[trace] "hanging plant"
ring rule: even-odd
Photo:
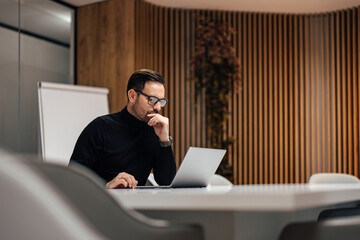
[[[231,35],[235,33],[234,29],[230,27],[228,23],[206,19],[205,17],[197,16],[198,24],[196,30],[195,52],[191,60],[191,66],[193,77],[192,79],[195,84],[195,100],[202,94],[205,94],[206,124],[206,130],[208,141],[211,148],[228,148],[229,145],[234,143],[235,139],[228,137],[224,139],[223,129],[229,113],[228,109],[229,97],[232,90],[239,87],[241,82],[240,75],[240,65],[234,49],[231,43]],[[227,157],[225,157],[218,170],[218,173],[233,181],[233,175],[232,166],[227,165]]]

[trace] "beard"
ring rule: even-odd
[[[149,114],[158,113],[160,112],[154,109],[151,110],[144,113],[145,112],[141,110],[143,109],[140,109],[139,105],[135,104],[135,105],[131,107],[132,112],[133,112],[135,117],[141,121],[146,122],[144,123],[148,123],[151,118],[150,119],[147,115]]]

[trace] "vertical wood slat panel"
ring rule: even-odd
[[[238,133],[238,128],[240,124],[238,104],[239,98],[238,94],[240,94],[241,93],[237,90],[235,94],[234,92],[231,98],[232,102],[232,107],[233,111],[230,117],[231,119],[232,117],[231,122],[233,126],[232,136],[239,142],[240,135]],[[239,143],[235,143],[233,147],[232,158],[233,174],[234,182],[239,182],[239,167],[238,160],[236,159],[239,155]],[[239,51],[238,38],[239,34],[238,27],[238,15],[234,12],[233,11],[232,16],[233,28],[236,32],[233,37],[233,43],[235,46],[235,51],[237,56],[239,56]]]
[[[278,18],[278,46],[278,63],[279,61],[278,68],[278,80],[279,78],[278,87],[278,103],[279,107],[278,112],[278,139],[279,149],[278,147],[279,154],[278,152],[279,160],[279,173],[278,171],[279,178],[278,183],[284,183],[284,127],[284,97],[283,93],[284,81],[284,42],[283,38],[284,34],[283,27],[283,15],[279,15]]]
[[[141,19],[140,19],[136,16],[140,16],[140,8],[142,5],[137,1],[135,1],[135,35],[137,36],[141,36],[140,27],[140,25]],[[141,51],[139,49],[142,45],[139,38],[137,39],[135,39],[135,69],[139,69],[139,66],[141,66],[140,61],[140,54],[139,54]]]
[[[294,85],[295,87],[294,78],[294,31],[293,33],[294,19],[292,15],[287,16],[288,22],[287,26],[285,29],[285,31],[289,32],[288,39],[289,46],[288,47],[288,52],[287,56],[289,61],[288,66],[288,70],[287,81],[289,85],[289,91],[285,101],[289,100],[289,112],[287,117],[288,125],[288,135],[285,141],[289,141],[287,157],[288,170],[285,171],[289,172],[288,178],[285,182],[296,182],[295,177],[296,168],[295,149],[295,138],[296,140],[295,131],[295,116],[294,112],[295,106],[295,100]]]
[[[186,69],[184,78],[185,82],[185,92],[186,104],[185,102],[186,110],[186,134],[185,132],[186,140],[186,144],[185,148],[187,149],[191,146],[192,142],[192,133],[191,128],[192,130],[191,117],[191,112],[192,107],[191,100],[191,84],[189,80],[190,80],[190,66],[185,66]],[[184,32],[185,50],[184,48],[185,55],[184,63],[185,61],[185,63],[189,62],[191,49],[190,46],[190,21],[191,21],[190,17],[190,12],[186,10],[185,15]]]
[[[295,116],[294,123],[295,138],[294,143],[294,151],[295,165],[294,169],[295,173],[294,175],[295,179],[295,183],[301,183],[301,174],[300,176],[301,169],[300,164],[301,160],[300,153],[300,114],[299,116],[300,110],[300,94],[299,71],[300,67],[299,54],[299,25],[300,17],[294,15],[294,24],[293,22],[294,30],[294,36],[293,40],[294,42],[294,72],[293,76],[294,80],[294,112],[295,110],[294,118]]]
[[[269,90],[269,126],[269,144],[270,142],[269,149],[269,166],[270,164],[269,171],[269,183],[274,183],[275,176],[274,175],[274,126],[274,122],[273,118],[274,114],[273,108],[274,109],[273,97],[274,93],[273,88],[273,78],[274,80],[273,71],[273,64],[275,60],[274,58],[273,60],[273,52],[274,48],[273,46],[274,32],[273,28],[274,24],[274,16],[270,15],[269,15],[269,24],[268,22],[269,30],[268,29],[269,34],[269,82],[268,80],[269,86],[268,84]]]
[[[332,138],[333,138],[332,134],[333,128],[331,118],[332,120],[332,116],[331,113],[333,104],[331,101],[331,97],[330,97],[332,93],[331,74],[333,69],[331,65],[330,59],[333,59],[332,54],[333,53],[332,48],[330,43],[331,37],[331,19],[332,19],[331,15],[327,15],[325,19],[326,19],[326,32],[329,33],[325,35],[325,41],[326,51],[327,55],[326,60],[324,63],[326,62],[326,73],[327,77],[326,78],[327,90],[326,94],[327,106],[327,116],[326,114],[327,122],[327,144],[326,142],[327,150],[327,163],[328,167],[327,172],[331,172],[333,171],[332,164],[333,160],[332,159],[332,153],[333,149],[332,144]]]
[[[279,183],[279,177],[280,179],[279,172],[279,61],[279,45],[278,47],[279,41],[278,43],[279,37],[279,28],[278,30],[279,24],[279,15],[274,15],[274,40],[273,44],[274,52],[273,50],[274,58],[274,69],[273,88],[274,94],[273,92],[274,110],[273,120],[274,126],[274,175],[275,179],[274,183]]]
[[[289,69],[288,62],[289,64],[288,51],[289,47],[287,38],[288,38],[290,33],[287,29],[287,27],[289,20],[285,14],[282,18],[283,18],[282,36],[283,38],[283,62],[283,91],[282,89],[283,95],[282,101],[283,103],[283,124],[284,128],[283,133],[283,143],[284,147],[283,152],[283,160],[284,164],[283,169],[283,183],[289,182],[290,169],[289,168],[289,142],[290,144],[289,137],[289,111],[291,107],[291,103],[289,100],[288,95],[291,90],[290,83],[293,81],[289,81],[288,74]]]
[[[159,72],[159,40],[158,38],[159,34],[159,30],[158,26],[159,22],[158,15],[159,8],[154,5],[151,12],[150,18],[152,19],[151,21],[153,25],[152,28],[152,34],[151,32],[152,38],[152,50],[153,52],[150,59],[151,63],[150,67],[156,71]]]
[[[358,116],[356,125],[358,129],[357,134],[357,142],[356,146],[357,150],[357,156],[354,160],[359,159],[360,155],[360,110],[360,33],[359,35],[360,29],[360,6],[357,10],[357,24],[358,28],[357,31],[357,46],[358,50],[357,59],[357,82],[358,86],[357,91],[357,106]],[[359,171],[359,166],[357,166],[356,170]],[[360,174],[358,171],[356,176],[359,176]],[[358,161],[355,161],[356,164],[359,164]]]
[[[321,66],[319,62],[319,51],[321,47],[321,46],[318,45],[319,39],[319,23],[318,18],[314,19],[314,43],[313,45],[315,57],[314,68],[315,73],[314,76],[315,77],[313,85],[315,86],[314,93],[315,98],[317,98],[313,101],[317,103],[315,104],[316,108],[313,114],[315,118],[315,122],[313,123],[315,127],[316,144],[313,144],[317,147],[315,148],[316,154],[313,155],[317,157],[312,161],[316,162],[316,168],[314,168],[313,173],[317,172],[317,171],[321,172],[321,160],[322,162],[321,153],[321,147],[320,143],[321,139],[320,136],[321,125],[320,121],[322,120],[320,111],[321,107],[321,100],[320,96],[322,96],[323,95],[321,85],[319,84],[320,80]]]
[[[174,136],[174,155],[177,165],[179,165],[179,161],[177,157],[178,147],[178,141],[176,133],[175,135],[176,130],[176,126],[175,111],[176,95],[174,94],[175,84],[175,63],[174,65],[175,60],[175,56],[174,35],[174,11],[173,9],[169,9],[169,16],[168,14],[169,21],[168,30],[169,40],[168,38],[169,44],[169,61],[168,59],[169,65],[169,79],[168,77],[169,84],[169,88],[168,93],[169,99],[171,99],[169,108],[169,112],[170,124],[171,128],[170,131],[172,136]]]
[[[234,170],[238,173],[236,173],[235,183],[236,183],[240,184],[244,182],[244,178],[243,158],[244,160],[243,154],[244,150],[243,149],[243,142],[244,137],[243,130],[243,112],[242,108],[243,104],[242,98],[243,100],[243,87],[241,86],[238,97],[237,106],[239,118],[238,124],[238,139],[237,137],[238,142],[237,146],[238,146],[237,156],[235,156],[235,161],[236,161],[238,165],[237,169]],[[239,13],[238,15],[237,13],[238,21],[237,33],[238,53],[238,57],[241,62],[239,63],[241,64],[243,57],[242,59],[243,54],[242,41],[242,24],[243,20],[242,15],[244,14]]]
[[[136,51],[135,54],[137,65],[136,64],[136,69],[140,69],[143,64],[142,59],[143,61],[144,51],[143,53],[144,43],[140,40],[144,38],[143,37],[142,33],[143,33],[142,29],[144,24],[142,24],[143,19],[139,17],[136,17],[137,25],[138,29],[136,33],[138,34],[135,38],[137,42],[137,48],[134,50]],[[138,16],[143,16],[143,13],[144,5],[137,1],[138,7]]]
[[[356,56],[357,50],[356,46],[355,49],[351,51],[350,48],[355,45],[356,39],[356,17],[355,12],[356,14],[356,9],[351,10],[351,17],[349,18],[349,22],[351,22],[351,26],[349,30],[351,34],[351,44],[347,47],[349,47],[349,51],[351,54],[351,61],[350,78],[351,78],[350,82],[351,86],[350,90],[352,97],[350,100],[351,108],[352,115],[351,116],[351,125],[349,125],[349,128],[351,132],[351,144],[352,148],[351,152],[351,156],[349,160],[351,165],[351,173],[355,175],[355,162],[351,162],[355,159],[356,155],[356,128],[357,130],[356,123],[356,117],[355,117],[357,112],[356,107],[357,106],[356,101],[356,81],[355,81],[357,77],[356,70]]]
[[[258,128],[259,130],[257,134],[259,136],[258,147],[258,152],[259,152],[258,156],[259,166],[258,165],[259,172],[259,176],[258,183],[263,183],[264,181],[264,134],[263,136],[264,130],[264,98],[263,100],[264,92],[264,80],[263,57],[262,59],[263,53],[263,48],[264,44],[263,39],[263,31],[262,33],[263,25],[263,15],[261,14],[257,14],[258,29],[258,84],[259,88],[258,91],[258,95],[259,117],[258,115],[259,122],[259,126]]]
[[[253,47],[252,55],[253,62],[252,60],[253,84],[252,99],[253,105],[252,103],[253,109],[253,135],[254,136],[253,143],[253,173],[254,171],[253,183],[257,184],[259,176],[258,177],[259,166],[258,168],[259,162],[259,158],[258,154],[259,150],[258,145],[259,145],[258,132],[259,125],[258,112],[258,101],[257,101],[259,97],[258,86],[258,74],[257,67],[258,61],[257,63],[258,51],[258,45],[256,40],[258,39],[257,34],[257,14],[252,14],[252,23]]]
[[[145,39],[144,50],[144,68],[150,68],[149,65],[149,58],[151,57],[150,52],[150,28],[149,24],[150,16],[150,7],[144,8],[145,23],[144,26],[144,35]]]
[[[164,48],[164,8],[162,8],[162,7],[158,9],[158,22],[159,20],[157,27],[159,32],[158,35],[158,69],[159,73],[164,74],[164,64],[163,66],[164,60],[163,58]]]
[[[242,43],[243,47],[242,48],[244,51],[242,58],[243,72],[243,127],[244,131],[243,152],[243,162],[244,166],[243,171],[244,179],[243,184],[247,184],[252,182],[249,181],[249,175],[250,175],[248,166],[249,156],[248,151],[249,141],[248,136],[249,138],[248,117],[248,98],[247,100],[248,94],[247,95],[248,89],[248,78],[247,74],[248,74],[247,68],[248,58],[248,50],[249,50],[246,39],[247,39],[247,16],[247,12],[245,15],[245,13],[241,15],[243,20]]]
[[[147,28],[148,36],[147,34],[148,42],[148,49],[147,66],[146,68],[150,69],[154,69],[154,65],[153,67],[154,62],[153,59],[155,54],[154,53],[154,18],[154,14],[153,12],[155,7],[154,5],[150,5],[147,12],[148,23],[149,23]]]
[[[227,131],[224,131],[224,132],[223,136],[225,140],[228,136],[234,136],[234,131],[233,124],[232,124],[235,120],[236,116],[236,112],[234,108],[233,102],[235,98],[232,92],[229,94],[228,107],[229,116],[226,122],[227,127]],[[228,145],[228,164],[234,168],[235,168],[235,163],[234,165],[233,159],[234,155],[233,154],[234,150],[234,146],[230,145],[229,147]],[[234,23],[233,15],[231,12],[227,12],[226,16],[227,20],[226,21],[230,23],[230,27],[233,29],[235,28]],[[234,45],[234,50],[236,53],[235,38],[234,34],[230,34],[231,39],[230,40],[232,44],[233,47]],[[234,87],[235,86],[231,87],[234,88]]]
[[[197,105],[195,109],[196,111],[196,127],[197,125],[196,132],[196,145],[201,146],[202,144],[202,140],[203,136],[202,131],[203,124],[202,119],[202,114],[203,108],[201,104],[202,103],[202,99],[199,97],[197,97]],[[197,25],[195,25],[194,28],[194,35],[196,35],[196,33],[195,33]],[[198,24],[198,20],[197,19],[196,24]],[[199,12],[196,13],[199,14]]]
[[[163,17],[163,23],[162,30],[163,36],[161,37],[163,42],[163,45],[161,45],[163,50],[163,62],[159,63],[162,65],[163,70],[164,71],[160,72],[164,76],[166,83],[166,91],[167,89],[166,95],[168,99],[169,97],[169,83],[170,85],[169,67],[168,62],[169,64],[169,54],[168,56],[169,50],[169,44],[168,25],[169,21],[168,20],[168,15],[169,9],[164,8],[162,12]],[[169,117],[169,104],[168,103],[167,107],[164,108],[164,112],[165,116]],[[172,126],[170,124],[170,135],[172,130]]]
[[[341,14],[341,60],[342,58],[341,64],[339,64],[341,68],[341,98],[340,102],[342,103],[341,106],[342,127],[341,132],[342,132],[342,136],[340,140],[342,144],[341,149],[342,147],[342,171],[346,172],[347,168],[347,146],[346,148],[347,140],[347,119],[346,92],[346,60],[347,62],[346,53],[346,37],[345,16],[345,12],[342,11]]]
[[[347,9],[346,14],[346,32],[347,42],[346,47],[347,47],[346,51],[347,57],[347,88],[346,92],[347,98],[347,149],[347,167],[348,167],[346,172],[353,174],[353,167],[352,160],[353,158],[352,153],[353,153],[352,149],[353,145],[352,140],[352,102],[351,104],[352,98],[352,90],[351,92],[352,85],[351,87],[353,77],[352,74],[351,70],[352,64],[352,52],[351,45],[352,47],[351,26],[350,24],[351,20],[351,11]]]
[[[313,173],[316,166],[316,161],[315,163],[316,155],[316,139],[315,141],[316,133],[315,121],[316,119],[316,112],[315,107],[316,107],[314,90],[316,87],[316,82],[314,79],[314,61],[313,57],[314,49],[313,33],[314,23],[313,19],[310,15],[307,19],[308,19],[308,37],[307,41],[309,41],[308,45],[309,49],[308,54],[308,66],[309,70],[308,74],[308,98],[310,98],[309,103],[310,108],[308,109],[309,119],[308,130],[310,135],[309,140],[309,149],[310,153],[309,158],[310,162],[309,166],[310,172],[308,168],[306,180],[307,178],[308,180]]]
[[[356,47],[354,53],[353,66],[354,70],[353,83],[353,102],[354,106],[353,108],[354,114],[353,121],[353,128],[355,133],[354,136],[354,160],[355,158],[354,165],[354,175],[359,177],[359,161],[356,160],[360,158],[359,154],[360,146],[360,126],[359,128],[360,118],[360,75],[359,71],[360,67],[360,37],[359,33],[360,29],[360,7],[355,9],[354,8],[353,23],[353,32],[354,36],[353,39],[353,43]]]
[[[340,66],[342,61],[340,60],[341,56],[341,45],[340,41],[341,37],[340,18],[340,14],[339,12],[336,16],[336,56],[337,54],[336,63],[337,74],[336,89],[336,94],[337,106],[336,110],[337,120],[337,128],[336,126],[337,134],[336,143],[337,151],[337,170],[335,171],[342,172],[342,164],[340,159],[342,158],[341,143],[341,136],[342,138],[341,129],[341,76],[341,70]]]
[[[336,59],[335,57],[336,53],[335,49],[336,45],[336,37],[335,32],[336,16],[335,14],[331,14],[331,23],[330,25],[334,26],[334,28],[331,32],[331,37],[330,35],[331,43],[331,53],[332,55],[331,60],[331,64],[330,68],[332,69],[331,87],[332,95],[333,96],[331,105],[332,107],[332,139],[333,150],[332,153],[332,172],[336,172],[337,170],[337,158],[338,160],[337,151],[337,126],[336,122],[337,118],[336,112],[337,106],[337,102],[335,97],[337,92],[336,91],[336,76]]]
[[[321,172],[325,172],[329,171],[328,167],[327,166],[328,164],[326,156],[327,156],[326,148],[327,144],[326,139],[326,133],[328,124],[328,118],[326,114],[326,97],[328,93],[326,90],[326,83],[327,79],[326,77],[325,66],[329,66],[326,62],[325,54],[327,46],[328,46],[325,37],[325,17],[323,14],[320,19],[321,23],[321,34],[320,39],[321,37],[320,45],[321,43],[321,62],[324,64],[321,64],[321,72],[322,100],[322,110],[321,114],[322,118],[322,145],[321,149],[322,157],[322,167]]]
[[[173,92],[174,108],[174,113],[170,116],[174,119],[176,123],[181,123],[180,100],[181,91],[180,86],[180,71],[179,67],[180,61],[179,57],[180,57],[179,34],[179,12],[176,8],[174,11],[174,46],[173,50],[174,54],[174,66],[173,64],[174,72],[174,85]],[[177,150],[175,154],[175,158],[177,159],[178,165],[182,159],[181,158],[182,147],[181,145],[182,141],[180,131],[181,124],[176,124],[172,126],[176,127],[175,128],[175,132],[174,135],[177,138],[176,147]]]
[[[195,103],[192,103],[191,110],[192,113],[191,118],[191,142],[192,146],[196,146],[197,142],[197,137],[198,135],[196,129],[196,122],[197,124],[196,117],[196,111],[197,107]],[[195,44],[195,32],[196,20],[194,16],[195,16],[196,12],[191,12],[191,25],[190,23],[191,28],[190,32],[191,36],[190,43],[191,47],[190,48],[190,57],[192,57],[194,52]],[[190,88],[191,95],[191,99],[193,99],[194,93],[194,84],[195,83],[191,82],[191,90]]]
[[[359,129],[358,125],[359,111],[359,60],[353,49],[358,51],[359,9],[316,16],[298,15],[290,16],[274,14],[232,13],[226,12],[204,11],[200,12],[229,23],[239,31],[232,41],[241,63],[243,84],[240,93],[234,94],[229,102],[231,115],[224,129],[224,136],[235,136],[238,140],[229,150],[229,161],[234,167],[235,183],[242,183],[306,182],[312,173],[325,171],[344,172],[359,174],[358,157]],[[206,146],[204,107],[204,98],[200,99],[198,108],[190,107],[193,100],[189,91],[192,85],[184,80],[191,74],[187,65],[193,50],[194,42],[183,36],[196,34],[195,19],[190,17],[188,22],[187,13],[181,10],[167,9],[163,11],[154,9],[153,15],[165,14],[153,20],[159,27],[158,33],[154,28],[153,43],[149,46],[154,50],[144,49],[145,55],[152,55],[153,63],[144,55],[146,63],[161,71],[167,69],[169,83],[168,98],[175,103],[169,105],[172,133],[178,142],[175,146],[176,159],[180,161],[190,145]],[[141,25],[136,26],[136,33],[146,35],[146,28],[140,31]],[[148,12],[146,3],[144,9],[139,6],[138,13],[142,11]],[[189,16],[196,12],[189,10]],[[140,43],[135,49],[142,49]],[[136,58],[136,66],[141,62]],[[168,11],[170,16],[165,16]]]
[[[180,120],[181,124],[186,122],[186,118],[185,105],[186,107],[185,90],[186,85],[185,78],[185,45],[184,40],[185,42],[185,29],[184,31],[185,23],[185,12],[186,11],[182,10],[178,13],[180,14],[179,19],[179,50],[180,54],[179,58],[180,62],[179,65],[179,69],[180,95],[179,93],[180,99],[179,103],[180,105]],[[186,129],[187,125],[184,124],[180,125],[179,123],[180,133],[181,139],[180,160],[182,160],[182,158],[185,154],[186,150]]]
[[[268,14],[264,14],[263,19],[263,47],[264,45],[263,57],[264,69],[263,80],[264,88],[263,95],[264,103],[263,101],[264,109],[264,129],[264,149],[263,153],[264,167],[264,178],[263,182],[269,182],[269,170],[268,172],[269,166],[269,126],[268,121],[269,123],[268,105],[269,101],[268,100],[268,78],[269,78],[267,66],[268,66],[268,51],[269,53],[268,39],[269,35],[268,30]]]
[[[253,94],[253,83],[254,83],[252,71],[253,69],[253,55],[252,51],[253,47],[252,30],[252,15],[254,15],[250,13],[247,17],[247,30],[248,56],[247,60],[249,63],[247,70],[248,72],[248,93],[249,91],[248,100],[248,129],[249,133],[248,136],[249,146],[248,151],[249,157],[247,161],[248,161],[249,173],[249,182],[253,182],[254,177],[253,164],[254,163],[253,152],[254,144],[253,146],[254,140],[253,128],[254,130],[253,122],[254,124],[253,115],[253,106],[254,108],[252,96]]]
[[[306,145],[305,150],[306,148],[305,165],[305,182],[310,176],[310,172],[312,169],[312,155],[311,153],[312,147],[311,120],[311,113],[312,107],[311,98],[312,100],[311,91],[311,75],[312,73],[311,68],[312,64],[311,57],[309,57],[309,53],[311,50],[309,41],[311,33],[310,22],[309,17],[305,17],[304,29],[305,31],[305,38],[304,47],[305,51],[304,56],[306,62],[304,66],[305,68],[304,78],[305,86],[304,99],[305,97],[305,107],[304,105],[305,113],[305,139]]]
[[[305,105],[306,107],[305,100],[305,81],[302,79],[305,79],[305,69],[304,60],[305,56],[304,51],[305,47],[305,43],[304,39],[306,39],[304,34],[305,30],[305,17],[301,16],[299,20],[300,21],[299,32],[299,58],[300,64],[299,69],[300,75],[299,73],[300,90],[299,95],[300,93],[300,105],[299,103],[300,111],[300,130],[301,128],[300,137],[301,141],[300,144],[301,148],[300,153],[301,159],[300,157],[301,164],[300,171],[301,175],[301,179],[300,182],[305,182],[307,165],[306,164],[306,155],[307,157],[306,151],[306,147],[305,143],[307,142],[306,139],[307,133],[306,135],[305,118]]]

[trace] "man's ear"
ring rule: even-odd
[[[127,94],[128,94],[128,98],[129,102],[135,102],[136,98],[136,94],[137,95],[134,89],[130,89]]]

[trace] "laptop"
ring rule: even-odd
[[[212,177],[216,171],[218,167],[226,152],[226,150],[220,149],[215,149],[194,147],[190,147],[185,156],[171,184],[167,186],[138,186],[137,189],[168,188],[191,188],[206,187],[209,183]]]

